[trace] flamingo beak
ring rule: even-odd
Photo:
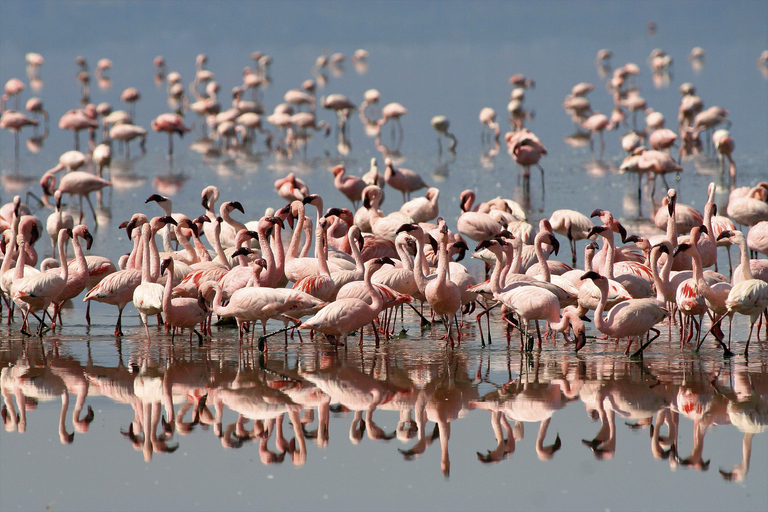
[[[93,237],[89,231],[84,232],[84,237],[86,241],[86,249],[90,251],[93,241]]]
[[[575,348],[575,352],[577,352],[583,348],[585,346],[586,342],[586,336],[585,332],[582,330],[578,332],[576,342]]]

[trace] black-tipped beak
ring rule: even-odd
[[[734,233],[730,230],[726,230],[722,232],[718,236],[716,240],[719,241],[723,239],[731,237],[733,234]]]
[[[312,194],[302,199],[302,203],[305,205],[309,204],[317,198],[320,197],[316,194]]]
[[[590,218],[598,217],[602,215],[603,215],[604,211],[605,210],[599,209],[595,209],[591,214]]]
[[[161,275],[163,275],[167,269],[172,263],[172,258],[166,258],[162,261],[161,266]]]
[[[623,225],[621,223],[617,223],[618,228],[622,241],[622,243],[626,243],[627,237],[627,232]]]
[[[594,235],[602,233],[606,228],[604,227],[606,226],[593,226],[589,231],[587,237],[591,239]]]
[[[241,247],[232,253],[232,257],[242,256],[246,256],[253,253],[253,251],[249,248],[245,247]]]
[[[236,201],[232,202],[231,201],[231,206],[235,209],[240,211],[240,212],[244,214],[244,209],[240,202]]]
[[[673,257],[677,256],[678,254],[687,250],[691,247],[691,244],[686,243],[682,243],[675,248],[672,254]]]
[[[208,199],[209,199],[207,195],[203,195],[202,198],[201,203],[203,207],[206,211],[209,210],[209,206]]]
[[[479,251],[483,249],[491,247],[495,242],[494,240],[484,240],[479,243],[476,247],[475,251]]]
[[[708,230],[705,225],[701,225],[703,226],[700,226],[700,233],[707,234],[709,234]]]
[[[341,208],[332,207],[334,208],[329,208],[327,212],[324,217],[336,216],[340,216],[343,213]]]
[[[376,259],[378,260],[375,261],[380,264],[388,264],[393,265],[395,264],[393,260],[389,257],[384,257]]]
[[[247,232],[251,239],[259,240],[258,232],[250,230]]]
[[[586,335],[584,331],[580,331],[577,333],[576,340],[575,351],[577,352],[583,348],[585,346],[586,342]]]
[[[411,224],[403,224],[397,229],[396,234],[398,234],[401,232],[410,232],[415,230],[415,227]]]
[[[553,247],[556,256],[559,252],[560,245],[557,239],[552,235],[550,235],[549,240],[550,238],[550,243]]]
[[[90,250],[93,243],[93,237],[89,231],[85,231],[84,236],[84,237],[86,241],[86,250]]]
[[[592,279],[601,279],[602,277],[601,275],[594,271],[589,271],[582,275],[581,280]]]
[[[283,221],[279,217],[273,216],[274,217],[269,217],[267,220],[271,223],[275,225],[279,225],[282,228],[284,228],[284,224]]]
[[[158,203],[166,200],[166,198],[158,194],[154,194],[145,200],[145,204],[152,201],[158,202]],[[206,206],[205,204],[202,206]]]
[[[177,221],[171,216],[165,216],[161,218],[162,221],[167,224],[178,225]]]
[[[428,233],[427,238],[428,236],[428,241],[430,245],[435,253],[438,251],[438,244],[436,240],[430,235]]]

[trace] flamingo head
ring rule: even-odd
[[[553,247],[553,249],[556,256],[559,252],[559,249],[560,245],[555,236],[551,234],[549,236],[549,242]]]
[[[163,275],[168,267],[173,267],[173,259],[169,257],[162,260],[161,265],[161,275]]]
[[[594,271],[588,271],[582,275],[581,280],[591,279],[594,281],[598,281],[605,278],[598,273]]]
[[[338,174],[346,172],[345,171],[345,167],[342,165],[337,165],[332,168],[332,172],[334,176],[338,175]]]
[[[452,246],[454,249],[458,250],[458,255],[455,261],[462,261],[465,256],[465,254],[468,249],[467,245],[464,241],[460,240],[453,243]]]
[[[284,228],[284,223],[282,219],[278,216],[272,216],[267,218],[268,221],[274,225],[278,225],[282,228]],[[288,223],[292,224],[292,221]]]
[[[149,202],[154,201],[158,203],[169,200],[168,199],[168,198],[164,196],[158,194],[154,194],[145,200],[145,204]],[[206,206],[205,204],[202,206]]]
[[[388,264],[394,266],[395,264],[393,260],[389,257],[381,257],[383,258],[378,258],[375,260],[375,264],[380,265]]]
[[[589,231],[587,237],[591,239],[592,237],[596,235],[601,234],[608,230],[608,227],[604,226],[593,226]]]
[[[232,257],[243,256],[247,256],[253,253],[253,250],[247,247],[241,247],[232,253]]]
[[[732,237],[734,234],[734,232],[730,230],[725,230],[719,234],[717,238],[717,241]]]
[[[677,256],[678,254],[682,252],[686,252],[688,250],[692,247],[691,244],[687,243],[680,243],[674,250],[672,254],[673,257]]]

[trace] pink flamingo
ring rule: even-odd
[[[508,151],[513,157],[517,164],[523,166],[523,175],[525,183],[529,183],[530,173],[530,168],[533,164],[538,167],[541,173],[542,189],[542,193],[544,193],[544,170],[538,163],[542,156],[548,154],[546,149],[536,135],[526,129],[515,132],[510,132],[505,135]]]
[[[428,188],[429,186],[418,173],[409,169],[399,168],[395,168],[391,159],[388,156],[385,160],[386,169],[384,177],[387,184],[393,188],[402,192],[403,196],[403,202],[410,198],[411,193],[422,188]]]
[[[168,151],[170,157],[173,153],[173,135],[177,134],[181,137],[183,137],[185,133],[190,131],[192,129],[186,126],[185,126],[180,115],[173,113],[164,113],[156,117],[151,123],[151,127],[153,131],[167,133],[169,142]]]
[[[83,219],[82,200],[84,196],[91,209],[94,219],[96,219],[96,213],[89,195],[91,192],[98,191],[107,186],[111,186],[112,183],[97,176],[83,171],[74,171],[65,175],[57,185],[57,180],[54,172],[49,171],[44,174],[40,180],[40,184],[46,197],[54,194],[56,190],[60,190],[61,192],[79,196],[80,200],[80,211],[79,224]]]
[[[75,259],[68,262],[67,265],[69,268],[66,282],[54,299],[53,321],[52,328],[55,328],[57,317],[60,321],[60,312],[62,307],[65,302],[74,298],[80,294],[85,288],[89,277],[88,265],[80,243],[81,238],[86,241],[86,249],[89,251],[93,242],[93,237],[85,225],[80,224],[72,229],[72,240]]]
[[[768,256],[768,220],[764,220],[753,225],[748,231],[746,240],[748,246],[753,253],[761,253]]]
[[[400,139],[399,144],[395,144],[395,147],[399,147],[403,140],[404,132],[401,122],[401,117],[407,114],[408,110],[402,105],[396,102],[392,102],[384,106],[381,111],[383,117],[376,123],[380,132],[382,126],[384,126],[389,120],[393,120],[399,130]],[[395,139],[394,132],[395,128],[393,125],[392,132],[392,139]]]
[[[296,177],[295,173],[291,172],[288,175],[275,181],[274,185],[280,197],[287,201],[301,200],[310,195],[308,187],[304,181]]]
[[[753,328],[759,317],[768,306],[768,283],[759,279],[755,279],[751,270],[746,241],[743,234],[739,231],[725,231],[717,238],[730,238],[732,242],[738,245],[741,251],[741,273],[744,279],[735,283],[729,293],[725,303],[727,310],[726,316],[731,318],[736,313],[750,316],[750,329],[744,353],[747,356]],[[730,334],[728,346],[730,350]]]
[[[72,237],[72,232],[62,228],[58,238],[60,261],[60,267],[28,277],[15,285],[12,294],[12,298],[24,311],[21,333],[29,334],[24,328],[28,329],[28,314],[46,310],[66,284],[68,278],[69,266],[62,261],[67,241]],[[41,337],[44,326],[44,316],[40,323],[37,334]],[[26,242],[20,234],[21,240],[17,240],[20,249]]]
[[[602,155],[605,147],[603,132],[607,129],[610,129],[609,118],[605,115],[599,112],[595,112],[581,124],[582,128],[590,132],[590,150],[593,151],[594,142],[593,137],[594,133],[599,133],[601,146],[600,155]]]
[[[404,214],[412,218],[414,223],[429,222],[437,218],[439,214],[438,200],[440,192],[439,188],[431,187],[427,190],[425,197],[415,198],[403,204],[399,211]]]
[[[342,165],[337,165],[333,167],[332,172],[334,176],[334,186],[348,198],[352,202],[354,207],[357,208],[362,196],[363,189],[366,187],[366,183],[359,177],[350,175],[345,175],[346,171],[345,167]]]
[[[362,328],[373,321],[379,314],[384,304],[381,296],[371,284],[371,275],[384,264],[394,264],[390,258],[379,258],[368,266],[365,272],[364,281],[372,299],[371,305],[361,299],[353,298],[339,299],[327,305],[311,318],[301,324],[300,329],[312,329],[323,333],[334,346],[341,346],[345,344],[349,333]]]
[[[457,230],[463,235],[477,242],[488,239],[499,234],[503,227],[500,222],[496,220],[487,213],[472,211],[472,207],[475,199],[475,193],[469,189],[462,192],[460,196],[460,205],[462,213],[457,221]]]
[[[491,132],[493,135],[493,139],[498,142],[500,133],[500,128],[496,120],[496,114],[495,110],[489,107],[486,107],[480,110],[479,119],[483,127],[483,131],[481,133],[481,141],[485,142],[486,138],[490,140]],[[488,134],[486,130],[490,132]]]
[[[50,237],[54,252],[53,256],[56,257],[57,244],[58,234],[61,229],[74,229],[74,220],[70,214],[61,208],[61,203],[62,193],[59,189],[54,192],[55,204],[55,211],[47,218],[46,225],[46,230]]]
[[[613,307],[606,318],[602,317],[608,298],[608,280],[596,272],[590,271],[582,276],[582,280],[591,279],[600,290],[600,301],[594,315],[595,326],[603,333],[615,338],[628,337],[629,341],[624,354],[628,354],[633,341],[632,337],[639,337],[651,331],[655,333],[654,337],[640,347],[633,355],[641,355],[643,350],[661,333],[653,327],[667,316],[668,312],[660,301],[651,298],[641,299],[630,299],[622,302]]]
[[[172,279],[167,279],[163,299],[163,310],[166,322],[175,329],[172,332],[172,342],[175,335],[176,328],[182,329],[186,328],[190,329],[190,344],[191,342],[193,333],[197,334],[200,344],[202,344],[203,337],[194,327],[202,323],[207,317],[208,313],[208,309],[202,295],[198,293],[197,298],[172,298],[172,292],[173,286]],[[161,274],[169,269],[171,275],[173,272],[174,260],[171,258],[165,258],[161,265]]]
[[[141,271],[141,282],[135,289],[132,295],[132,301],[140,316],[141,320],[144,325],[148,341],[151,341],[148,325],[148,316],[162,314],[163,308],[164,287],[155,281],[158,276],[152,277],[152,271],[153,267],[159,268],[160,262],[157,247],[154,241],[153,229],[150,223],[142,225],[142,235],[143,257]]]
[[[729,217],[739,224],[750,226],[750,227],[762,221],[768,220],[768,190],[759,185],[749,190],[745,197],[734,199],[730,199],[726,211]]]
[[[83,299],[84,302],[89,302],[93,300],[116,306],[118,309],[118,316],[114,332],[115,336],[123,336],[121,325],[122,313],[125,306],[132,301],[134,289],[141,284],[141,271],[131,267],[110,273],[90,289]],[[135,244],[129,260],[137,258],[137,254],[141,248],[141,244],[139,240],[141,232],[136,232],[134,236]]]
[[[576,241],[585,239],[590,229],[594,226],[591,220],[583,214],[574,210],[564,209],[554,210],[550,216],[549,221],[553,231],[556,233],[566,236],[570,242],[572,253],[572,259],[573,265],[576,265],[577,258],[576,255]]]
[[[67,111],[60,119],[58,125],[60,129],[69,130],[74,131],[75,149],[79,149],[79,132],[83,130],[88,130],[91,136],[90,139],[92,143],[95,135],[95,131],[100,126],[96,118],[97,114],[96,109],[93,105],[89,104],[83,109],[75,109]]]
[[[110,129],[109,134],[110,139],[118,140],[125,145],[125,152],[126,158],[130,158],[129,142],[136,138],[140,138],[140,147],[143,153],[146,152],[145,147],[147,130],[143,127],[127,123],[122,123],[114,126]]]
[[[717,129],[712,135],[712,141],[718,154],[721,168],[721,174],[724,174],[725,170],[725,159],[727,158],[730,164],[729,171],[732,183],[735,183],[736,175],[736,166],[732,156],[732,154],[735,148],[735,144],[728,130],[722,129]]]
[[[20,112],[13,110],[5,110],[0,117],[0,128],[11,130],[14,134],[16,154],[18,157],[19,137],[19,131],[26,126],[37,126],[39,122]]]

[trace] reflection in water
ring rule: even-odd
[[[240,449],[253,443],[263,464],[306,464],[311,443],[327,448],[332,430],[347,430],[349,442],[365,451],[364,438],[385,443],[396,438],[405,445],[399,451],[407,462],[423,455],[436,440],[440,445],[440,471],[448,477],[451,466],[449,451],[452,429],[452,425],[471,414],[490,413],[490,433],[479,432],[455,442],[477,446],[477,458],[482,464],[510,459],[524,441],[525,423],[538,423],[533,450],[540,460],[554,462],[561,447],[579,443],[578,429],[560,421],[554,439],[548,428],[565,409],[582,408],[599,424],[592,438],[581,441],[599,461],[613,458],[623,443],[621,419],[628,430],[650,430],[650,452],[655,459],[668,461],[671,469],[682,467],[706,471],[712,462],[705,454],[705,433],[715,429],[736,427],[743,435],[742,453],[731,460],[716,460],[724,480],[743,481],[748,474],[753,436],[763,433],[768,425],[768,379],[761,369],[767,362],[731,364],[715,360],[673,361],[662,359],[640,363],[603,357],[585,358],[550,351],[530,353],[503,350],[475,355],[457,352],[416,352],[405,342],[383,342],[381,349],[332,349],[322,344],[302,344],[261,354],[250,348],[235,349],[215,343],[209,351],[160,341],[130,343],[129,365],[123,363],[123,345],[117,344],[116,366],[96,366],[89,353],[84,361],[65,352],[68,347],[55,337],[47,345],[15,341],[2,342],[2,415],[5,431],[25,434],[43,402],[61,401],[61,410],[55,426],[62,444],[72,444],[76,434],[88,434],[95,416],[91,403],[100,396],[114,403],[113,407],[99,406],[102,415],[118,414],[123,435],[148,463],[157,453],[174,454],[188,436],[215,435],[225,449]],[[688,428],[692,429],[690,454],[684,457],[681,445]],[[471,464],[472,460],[453,460],[460,465]],[[496,441],[490,450],[486,448],[490,438]],[[70,394],[75,399],[70,416]]]

